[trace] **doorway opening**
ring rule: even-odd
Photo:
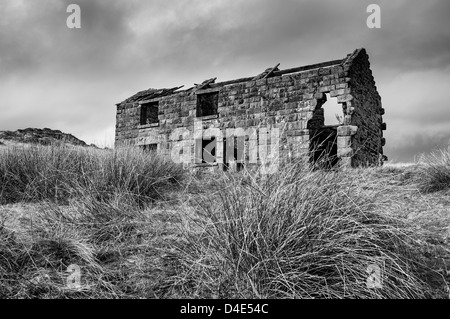
[[[309,147],[310,153],[310,160],[313,164],[315,168],[326,169],[331,169],[336,166],[338,162],[337,151],[337,127],[330,127],[321,128],[315,131],[311,138]]]

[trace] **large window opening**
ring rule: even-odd
[[[322,106],[322,107],[324,111],[324,125],[328,126],[329,125],[342,125],[344,117],[342,104],[337,103],[337,98],[330,98],[330,96],[327,92],[327,94],[324,94],[324,100]]]
[[[158,107],[159,103],[157,102],[154,102],[150,103],[141,105],[141,118],[140,123],[141,125],[154,124],[158,123]]]
[[[218,102],[219,92],[213,92],[209,93],[199,94],[197,96],[197,117],[201,117],[205,116],[216,115],[218,114]]]

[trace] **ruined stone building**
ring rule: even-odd
[[[179,87],[141,91],[117,105],[116,126],[116,145],[135,145],[147,150],[154,150],[161,154],[173,157],[184,155],[185,163],[191,166],[214,166],[227,168],[228,163],[246,163],[255,158],[251,151],[257,151],[259,143],[270,130],[278,129],[277,141],[269,141],[267,145],[276,145],[280,157],[302,157],[313,164],[326,156],[330,165],[355,166],[378,165],[387,159],[383,154],[385,123],[381,120],[384,113],[365,49],[359,49],[342,59],[295,68],[280,70],[277,65],[256,76],[229,81],[216,83],[215,78],[183,90]],[[335,99],[343,107],[339,125],[324,125],[324,110],[327,106],[327,99]],[[245,129],[247,136],[220,135],[213,132],[235,132],[240,128]],[[258,162],[260,155],[255,155]]]

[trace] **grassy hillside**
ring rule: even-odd
[[[0,298],[184,298],[449,298],[450,264],[450,168],[449,153],[445,151],[424,158],[416,165],[340,171],[309,171],[295,163],[284,163],[275,175],[262,175],[257,172],[194,174],[154,154],[132,149],[110,151],[61,146],[11,147],[1,146],[0,152]]]

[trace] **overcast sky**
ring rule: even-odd
[[[282,69],[342,58],[357,48],[366,47],[385,112],[384,120],[387,124],[385,153],[392,161],[411,161],[419,154],[450,142],[450,106],[448,97],[450,80],[450,0],[395,0],[383,1],[343,0],[152,0],[141,1],[97,0],[0,0],[0,131],[30,127],[59,129],[72,134],[89,143],[112,145],[114,138],[115,104],[143,89],[183,85],[187,88],[208,78],[215,77],[220,81],[256,75],[279,62]],[[369,29],[366,24],[368,14],[365,9],[372,2],[381,6],[381,29]],[[81,7],[81,29],[68,29],[66,7],[73,2]]]

